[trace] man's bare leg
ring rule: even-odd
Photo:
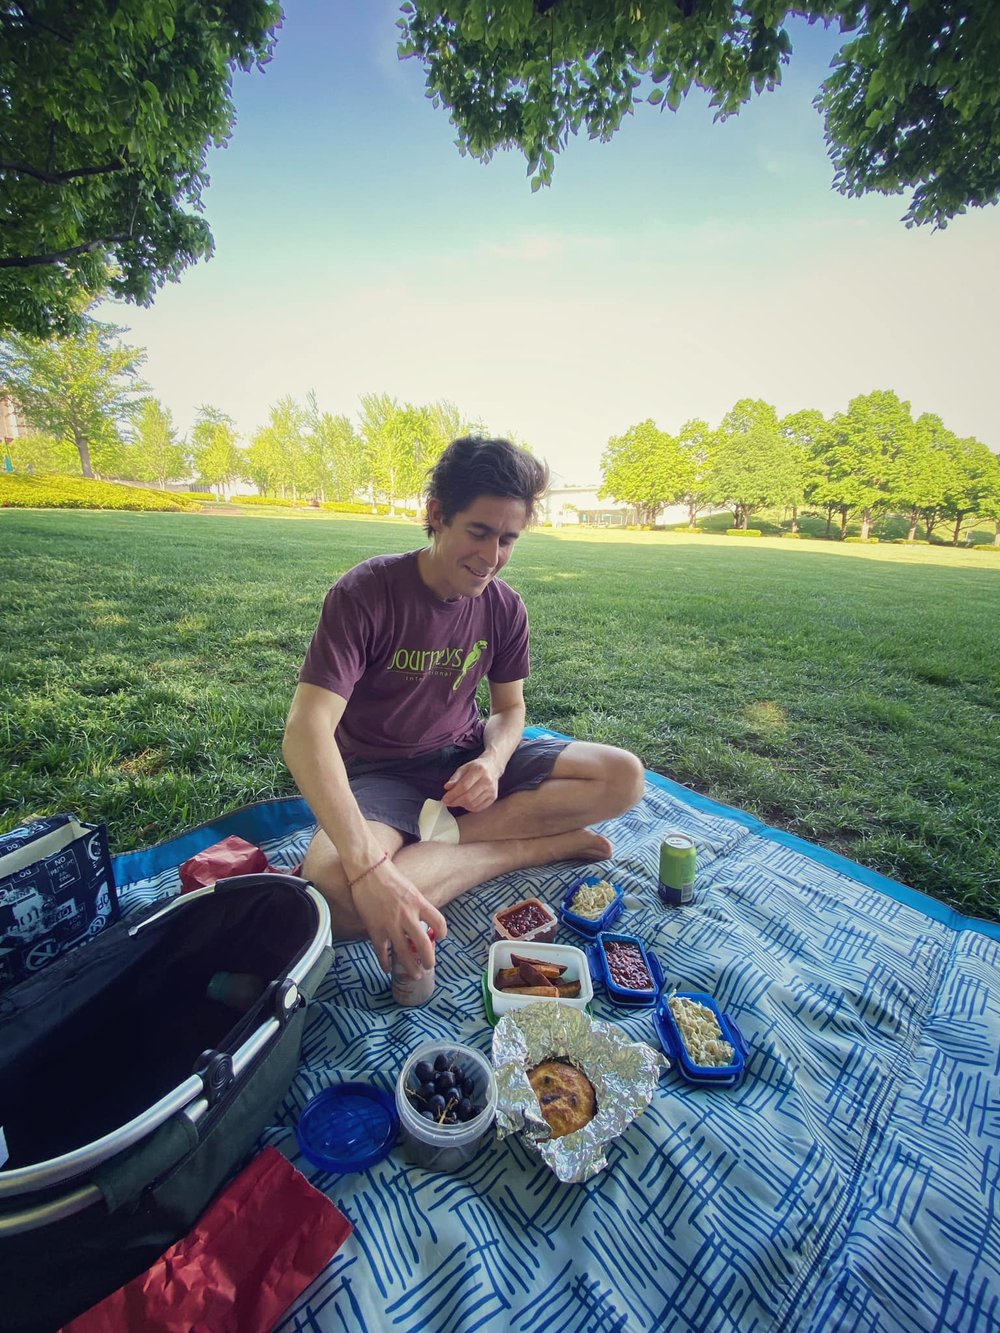
[[[526,838],[533,840],[544,836],[582,829],[587,825],[614,817],[629,809],[641,799],[645,777],[641,761],[629,752],[612,747],[583,742],[571,742],[556,760],[551,777],[535,788],[513,793],[481,812],[464,814],[457,818],[461,843],[484,843]]]
[[[440,908],[463,892],[503,873],[564,860],[582,862],[603,860],[611,856],[612,846],[606,838],[588,829],[574,829],[542,837],[510,837],[494,842],[449,844],[439,843],[414,843],[402,847],[402,834],[384,824],[368,821],[381,845],[390,851],[398,868],[433,905]],[[350,939],[365,935],[365,928],[353,905],[338,854],[321,829],[310,844],[303,866],[303,875],[320,889],[330,906],[333,938]]]

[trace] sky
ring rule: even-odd
[[[128,327],[127,341],[147,348],[146,380],[186,433],[203,403],[227,412],[248,439],[280,397],[316,393],[320,409],[357,418],[362,394],[383,392],[416,404],[447,398],[469,419],[526,443],[568,484],[592,484],[608,440],[648,417],[670,433],[695,416],[715,425],[740,397],[763,398],[785,413],[815,407],[830,416],[859,394],[889,388],[957,433],[1000,448],[995,371],[1000,283],[1000,210],[973,210],[938,231],[904,227],[905,196],[850,199],[836,193],[814,97],[840,41],[837,31],[793,24],[793,54],[779,89],[754,100],[737,117],[715,125],[705,96],[693,92],[675,115],[643,104],[606,145],[575,138],[557,160],[553,185],[532,194],[522,156],[504,152],[485,165],[459,153],[447,112],[426,99],[421,67],[397,58],[394,0],[288,0],[273,59],[263,72],[237,73],[233,84],[238,121],[227,148],[211,152],[204,206],[216,243],[215,255],[163,289],[149,309],[106,303],[98,314]]]

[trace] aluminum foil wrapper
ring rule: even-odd
[[[493,1055],[498,1093],[496,1120],[498,1139],[519,1131],[561,1182],[584,1182],[607,1166],[606,1147],[649,1105],[661,1074],[671,1066],[662,1054],[645,1043],[632,1040],[616,1025],[591,1018],[584,1010],[549,1002],[538,1002],[501,1015],[494,1032]],[[598,1110],[594,1119],[578,1131],[553,1140],[526,1072],[549,1058],[565,1058],[580,1068],[594,1086]]]

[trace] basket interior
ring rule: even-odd
[[[210,1049],[233,1051],[258,1024],[264,1001],[240,1009],[206,997],[209,983],[215,973],[249,974],[265,985],[283,976],[316,935],[317,911],[303,890],[283,884],[240,887],[194,900],[128,938],[124,927],[106,933],[37,976],[24,1004],[0,1024],[0,1115],[10,1154],[8,1169],[45,1161],[111,1133],[189,1078],[201,1053]]]

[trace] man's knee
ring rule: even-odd
[[[645,771],[641,762],[634,754],[624,750],[607,747],[604,766],[605,779],[610,797],[615,805],[614,814],[620,814],[632,808],[642,798],[645,784]]]

